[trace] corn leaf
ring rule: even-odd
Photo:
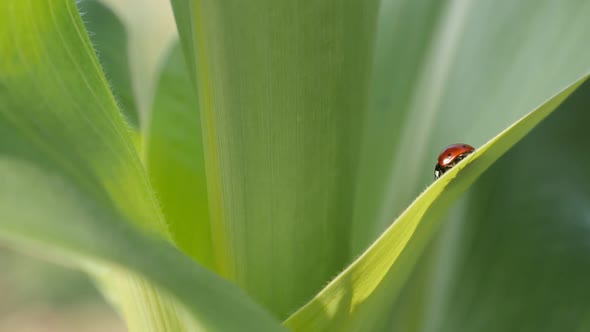
[[[436,155],[448,144],[462,142],[478,146],[570,83],[590,71],[590,43],[585,42],[590,26],[590,2],[582,0],[562,2],[529,0],[523,1],[501,0],[455,0],[451,1],[423,0],[410,1],[384,0],[380,12],[370,110],[361,162],[352,241],[353,254],[360,254],[415,198],[431,181]]]
[[[202,141],[202,136],[198,102],[182,53],[180,45],[176,44],[171,50],[162,69],[156,91],[146,143],[146,163],[152,182],[160,200],[165,215],[176,243],[183,251],[203,264],[213,268],[213,254],[211,246],[211,236],[209,221],[206,180]]]
[[[112,11],[112,10],[97,0],[83,0],[77,4],[86,28],[89,33],[92,44],[96,51],[101,65],[104,71],[112,91],[114,91],[116,100],[128,123],[135,129],[139,129],[139,116],[131,81],[130,60],[127,52],[128,42],[127,32],[123,23]]]
[[[131,82],[138,112],[140,133],[144,139],[149,126],[151,117],[150,113],[162,64],[165,60],[171,46],[177,38],[177,32],[169,0],[82,0],[86,1],[98,1],[112,10],[123,24],[125,28],[127,44],[126,48],[118,50],[129,58],[128,64],[131,75]]]
[[[243,288],[278,317],[285,318],[319,290],[350,258],[348,245],[355,181],[363,122],[365,115],[374,31],[378,2],[349,0],[295,1],[257,0],[253,1],[175,0],[173,4],[183,45],[198,88],[204,136],[204,147],[213,245],[220,272]]]
[[[109,284],[134,285],[148,301],[139,301],[135,313],[146,311],[153,331],[180,330],[185,319],[208,329],[222,331],[242,328],[256,330],[281,330],[273,318],[236,288],[178,252],[167,242],[171,238],[148,180],[129,137],[129,131],[110,91],[74,2],[69,0],[34,1],[9,0],[0,3],[0,47],[0,138],[0,237],[16,249],[31,250],[53,257],[58,257],[92,272],[111,269],[129,271],[127,275],[114,272]],[[179,306],[169,304],[169,297],[179,301]],[[121,288],[121,293],[133,294],[133,290]],[[182,316],[185,310],[190,314],[188,318]],[[135,318],[146,318],[144,313]],[[143,324],[128,324],[137,327]]]
[[[384,316],[390,309],[406,279],[440,223],[441,217],[446,210],[481,174],[552,112],[589,77],[584,76],[485,144],[474,153],[435,182],[407,208],[397,220],[359,258],[337,277],[312,300],[289,318],[284,324],[296,331],[330,331],[334,330],[357,331],[373,330],[383,326]]]
[[[427,279],[422,285],[412,285],[408,292],[409,297],[421,294],[422,307],[414,317],[398,316],[395,325],[398,329],[412,323],[413,318],[421,322],[422,331],[455,331],[459,330],[482,331],[584,331],[590,328],[588,317],[590,293],[586,286],[590,273],[587,249],[590,190],[587,167],[590,162],[587,143],[590,139],[587,124],[590,120],[590,115],[587,111],[590,100],[590,81],[586,81],[560,108],[498,161],[475,184],[462,204],[453,208],[457,212],[449,216],[436,243],[427,254],[437,263],[430,266],[424,259],[419,265],[424,277],[417,273],[412,274],[411,279]],[[419,293],[418,287],[429,291]]]

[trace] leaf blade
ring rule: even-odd
[[[85,0],[77,3],[84,20],[86,28],[90,35],[91,40],[111,88],[114,92],[118,104],[125,117],[126,120],[134,129],[139,130],[139,113],[132,86],[132,81],[129,63],[131,62],[126,51],[128,44],[128,39],[127,32],[124,25],[113,12],[99,1],[95,0]]]
[[[575,82],[491,140],[458,165],[446,173],[415,200],[397,220],[351,265],[325,288],[312,300],[283,323],[297,332],[312,327],[317,330],[329,330],[335,327],[362,328],[376,324],[377,318],[389,306],[382,306],[386,302],[393,303],[402,286],[437,226],[437,219],[448,206],[465,190],[492,164],[512,146],[521,139],[553,111],[589,77],[586,75]],[[377,289],[386,290],[387,295],[379,294]],[[464,174],[459,177],[458,172]]]
[[[429,322],[424,331],[451,331],[460,325],[464,328],[484,331],[510,329],[544,331],[562,330],[581,331],[587,329],[588,293],[584,285],[589,273],[586,251],[588,204],[588,176],[586,170],[588,163],[588,114],[586,110],[590,100],[590,84],[587,80],[560,108],[488,171],[471,190],[465,206],[456,207],[460,212],[443,232],[455,238],[454,247],[446,250],[435,246],[433,257],[447,269],[433,271],[431,278],[447,280],[440,286],[446,291],[438,293],[436,298],[424,297],[428,310],[422,319]],[[476,293],[478,306],[470,306]],[[457,316],[469,308],[470,315]],[[493,321],[488,320],[492,311],[494,316]],[[500,271],[506,272],[507,278]]]
[[[359,253],[430,183],[434,158],[445,145],[458,142],[480,145],[574,80],[590,70],[590,44],[583,42],[590,23],[586,18],[590,13],[590,3],[583,1],[564,3],[528,1],[455,0],[442,2],[429,0],[408,1],[384,0],[380,14],[371,104],[360,168],[361,173],[355,211],[353,253]]]
[[[317,290],[349,260],[348,239],[355,173],[366,98],[377,1],[350,1],[282,2],[259,0],[246,4],[240,1],[179,1],[173,1],[185,52],[195,72],[202,115],[214,249],[223,275],[234,280],[279,317],[285,317]]]
[[[141,233],[122,219],[116,212],[86,198],[87,194],[74,187],[61,175],[22,160],[3,156],[0,160],[0,171],[11,176],[1,176],[0,202],[1,206],[0,231],[2,239],[18,249],[30,248],[67,258],[81,267],[88,263],[106,266],[113,264],[135,272],[158,285],[182,302],[193,316],[205,327],[216,331],[237,330],[244,328],[267,330],[281,330],[279,324],[237,288],[206,269],[195,264],[192,260],[161,240]],[[36,203],[36,208],[23,213],[27,197]],[[37,189],[32,194],[29,189],[32,185]]]
[[[176,243],[181,249],[202,264],[214,268],[214,255],[212,249],[203,145],[198,100],[195,96],[194,89],[181,52],[180,46],[176,44],[172,48],[162,69],[151,114],[150,126],[146,140],[146,166],[155,189],[158,194],[165,215]]]
[[[181,254],[167,242],[170,237],[147,177],[129,137],[128,129],[109,89],[74,2],[69,0],[23,1],[12,0],[0,2],[0,16],[8,19],[0,21],[0,107],[0,229],[3,239],[26,249],[30,244],[38,250],[69,258],[82,267],[96,263],[106,269],[111,264],[136,273],[164,289],[163,293],[152,285],[138,288],[140,294],[157,297],[151,303],[139,303],[135,313],[145,308],[155,323],[154,328],[176,326],[181,318],[175,310],[153,310],[148,307],[166,298],[166,290],[184,304],[193,319],[214,330],[237,329],[242,326],[272,330],[282,330],[279,324],[238,289]],[[224,319],[223,311],[237,315],[231,320]],[[114,283],[130,275],[113,275]],[[209,311],[216,306],[218,313]]]

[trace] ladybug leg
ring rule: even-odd
[[[437,163],[435,166],[434,177],[435,181],[437,179],[445,173],[448,168],[444,168],[442,167]]]

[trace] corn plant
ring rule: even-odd
[[[590,55],[590,1],[484,0],[300,0],[171,0],[175,23],[167,25],[145,13],[165,13],[167,3],[134,1],[4,0],[0,2],[0,242],[16,251],[35,254],[88,273],[133,331],[583,331],[590,329],[590,292],[585,284],[590,276],[588,167],[590,163],[588,122]],[[442,147],[457,142],[472,144],[477,150],[434,182],[432,170]]]

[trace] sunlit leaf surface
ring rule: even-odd
[[[363,120],[365,116],[377,4],[376,0],[278,1],[273,0],[239,1],[185,1],[173,1],[183,43],[197,81],[203,125],[213,245],[221,272],[240,286],[279,317],[285,318],[312,296],[348,262],[351,216]]]
[[[373,329],[388,320],[384,315],[395,298],[432,235],[440,224],[441,216],[455,200],[462,193],[491,165],[561,104],[588,76],[585,76],[529,114],[483,146],[432,184],[357,260],[335,279],[311,301],[287,320],[286,325],[298,331],[320,331],[343,330],[360,331]]]
[[[83,0],[78,3],[78,7],[82,15],[82,18],[90,36],[92,44],[96,50],[99,60],[109,84],[115,95],[116,100],[128,123],[133,127],[138,129],[139,123],[138,111],[132,87],[130,65],[130,60],[128,56],[128,41],[126,28],[114,13],[107,7],[97,0]]]
[[[170,227],[172,235],[181,249],[205,265],[213,267],[213,254],[211,246],[211,234],[209,224],[206,177],[203,153],[201,125],[196,95],[179,45],[175,45],[171,51],[161,73],[151,114],[150,126],[146,143],[146,164],[155,189],[161,202],[162,208]]]
[[[110,91],[74,2],[67,0],[24,1],[11,0],[0,2],[0,32],[0,130],[0,237],[16,249],[33,250],[109,277],[109,268],[129,270],[130,275],[114,275],[103,285],[122,285],[120,292],[144,296],[145,301],[138,301],[131,319],[149,319],[154,332],[181,329],[179,321],[187,319],[209,330],[281,330],[273,318],[235,287],[194,262],[167,243],[170,237],[145,173],[130,140],[127,127]],[[178,313],[166,298],[170,295],[183,305]],[[190,313],[189,317],[178,316],[185,310]],[[132,322],[128,326],[142,326]]]
[[[590,28],[590,2],[583,0],[568,1],[456,0],[418,0],[412,1],[384,0],[380,10],[374,78],[371,90],[371,105],[361,163],[352,239],[353,255],[362,252],[403,209],[431,182],[435,158],[443,147],[459,141],[479,146],[564,87],[590,71],[590,44],[586,35]]]
[[[590,273],[590,262],[588,254],[590,194],[587,175],[590,155],[587,151],[590,138],[587,128],[589,122],[590,84],[588,80],[544,122],[503,157],[477,182],[461,205],[455,207],[435,245],[427,254],[437,263],[431,264],[424,260],[411,279],[427,279],[423,284],[410,284],[405,299],[417,297],[423,306],[415,308],[416,316],[398,316],[394,323],[397,329],[413,324],[411,320],[422,321],[423,331],[584,331],[589,329],[590,294],[586,286]],[[429,290],[421,293],[418,288]]]

